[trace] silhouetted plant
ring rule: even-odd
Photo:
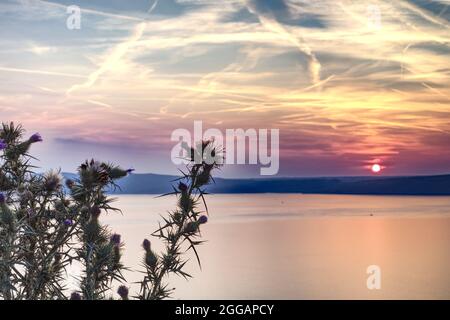
[[[81,247],[77,249],[76,259],[82,263],[84,268],[81,283],[81,292],[84,299],[93,300],[104,299],[106,294],[110,289],[111,282],[115,280],[125,281],[122,272],[124,268],[121,262],[121,255],[122,245],[120,235],[111,233],[106,226],[102,226],[99,220],[102,211],[119,211],[119,209],[110,206],[112,199],[107,197],[106,190],[112,187],[116,187],[115,180],[125,177],[130,171],[112,165],[91,160],[86,162],[79,167],[78,172],[79,178],[75,180],[69,180],[66,184],[72,197],[75,211],[79,213],[78,217],[79,231],[77,235]]]
[[[94,300],[107,298],[114,281],[125,282],[123,275],[124,266],[121,261],[123,246],[120,235],[111,232],[107,226],[101,224],[99,218],[103,212],[120,210],[111,206],[113,199],[107,196],[107,190],[118,188],[116,181],[130,174],[133,170],[125,170],[111,164],[91,160],[84,163],[78,168],[78,178],[66,180],[66,188],[62,187],[63,179],[58,171],[50,171],[44,174],[35,173],[36,168],[30,164],[33,157],[28,153],[31,145],[44,140],[38,133],[23,141],[24,129],[11,123],[2,125],[0,135],[0,298],[8,300],[15,299],[49,299]],[[208,221],[197,208],[201,199],[205,206],[203,187],[211,181],[211,171],[219,166],[215,159],[216,150],[211,142],[203,142],[195,148],[189,148],[191,162],[173,193],[178,197],[177,209],[164,218],[164,224],[152,235],[165,243],[165,251],[159,255],[153,251],[149,239],[143,241],[145,274],[137,299],[162,299],[170,296],[172,292],[164,282],[166,275],[173,273],[186,278],[190,277],[183,269],[186,263],[182,249],[183,245],[194,252],[200,264],[196,248],[199,244],[200,226]],[[68,265],[78,262],[82,267],[79,291],[72,292],[68,298],[66,285]],[[129,288],[122,284],[117,292],[122,300],[129,299]]]
[[[202,211],[198,207],[202,200],[207,214],[207,206],[204,198],[205,190],[201,189],[212,181],[211,171],[216,168],[221,165],[216,159],[217,150],[211,141],[204,141],[195,148],[188,149],[190,155],[189,164],[178,185],[171,194],[177,195],[178,201],[177,209],[169,213],[168,217],[163,217],[164,224],[151,235],[165,242],[165,250],[159,256],[151,249],[151,242],[147,239],[143,240],[144,255],[143,264],[145,268],[145,276],[141,284],[139,299],[152,300],[157,300],[169,297],[173,290],[164,283],[164,277],[171,273],[187,278],[191,276],[183,270],[187,262],[183,257],[183,245],[186,244],[188,250],[193,250],[200,266],[200,261],[196,247],[203,242],[198,240],[200,235],[200,226],[208,221],[206,214],[202,216]]]

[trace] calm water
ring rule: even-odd
[[[177,278],[169,279],[172,285],[177,288],[175,298],[208,299],[220,298],[225,299],[337,299],[424,298],[450,299],[450,197],[424,197],[270,194],[252,195],[212,195],[207,198],[211,216],[210,221],[202,230],[203,237],[208,240],[199,250],[202,260],[201,272],[193,256],[189,268],[195,278],[188,282]],[[121,235],[126,245],[125,258],[126,265],[138,271],[143,251],[140,246],[143,239],[156,229],[159,216],[174,208],[175,199],[150,196],[127,195],[119,198],[117,206],[123,209],[123,215],[113,213],[102,219]],[[369,265],[378,265],[381,269],[381,290],[368,290],[366,286],[366,270]],[[140,274],[130,271],[127,276],[130,283],[139,280]]]

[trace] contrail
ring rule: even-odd
[[[158,3],[158,0],[155,0],[149,10],[147,10],[148,15],[149,14],[154,10]]]
[[[301,37],[294,36],[282,26],[279,22],[272,18],[267,17],[258,13],[248,1],[245,4],[249,11],[256,15],[263,26],[271,31],[276,33],[283,37],[294,45],[304,54],[308,57],[308,65],[311,81],[315,84],[320,83],[320,77],[321,65],[315,55],[310,48]]]
[[[433,16],[429,14],[428,14],[423,10],[421,10],[418,6],[405,1],[400,1],[399,4],[403,7],[415,13],[430,22],[445,28],[449,28],[449,26],[447,22],[443,19],[438,16]]]
[[[123,56],[127,53],[129,49],[135,42],[141,38],[145,30],[146,26],[146,22],[140,22],[135,28],[130,38],[123,42],[115,46],[111,52],[106,58],[97,70],[93,72],[88,76],[88,80],[81,84],[77,84],[72,86],[67,92],[68,95],[79,89],[88,88],[95,84],[99,77],[112,68],[115,64],[119,62]]]
[[[21,73],[36,74],[44,75],[59,76],[66,77],[81,78],[85,79],[88,78],[84,75],[65,73],[59,72],[55,72],[42,70],[26,69],[20,68],[16,68],[0,67],[0,71],[13,72]]]
[[[99,77],[109,70],[122,59],[122,58],[128,51],[142,36],[148,23],[144,21],[139,23],[136,25],[132,34],[128,39],[114,47],[98,69],[90,74],[87,81],[81,84],[77,84],[72,86],[67,92],[68,95],[77,90],[83,88],[88,88],[95,84]],[[155,8],[159,0],[156,0],[147,12],[150,14]]]

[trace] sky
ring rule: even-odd
[[[42,168],[60,167],[64,171],[73,171],[86,158],[96,158],[135,168],[137,172],[176,173],[176,168],[169,158],[174,143],[170,138],[173,131],[179,128],[193,130],[194,121],[203,121],[203,128],[234,129],[280,129],[280,161],[279,176],[342,176],[371,174],[370,166],[377,162],[382,168],[381,175],[413,175],[450,173],[450,1],[401,0],[397,1],[317,0],[180,0],[82,1],[0,0],[0,120],[22,123],[29,133],[40,132],[46,141],[32,148]],[[259,175],[259,165],[230,166],[223,167],[221,175],[227,177],[250,177]],[[70,4],[81,8],[80,30],[67,28]]]

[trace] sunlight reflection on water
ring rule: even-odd
[[[188,282],[179,278],[170,279],[171,284],[177,288],[175,298],[208,299],[218,298],[229,299],[267,299],[316,299],[341,299],[450,298],[450,255],[448,245],[450,241],[450,197],[417,197],[377,196],[276,194],[210,195],[207,200],[210,213],[210,222],[202,228],[203,238],[209,241],[199,248],[203,268],[201,272],[192,255],[188,268],[194,278]],[[145,237],[150,238],[150,233],[156,229],[160,215],[174,208],[175,198],[157,198],[153,196],[127,195],[120,197],[116,205],[123,210],[123,215],[113,214],[103,217],[103,221],[111,226],[114,231],[120,233],[125,244],[125,264],[138,271],[143,252],[140,245]],[[382,290],[369,291],[366,287],[366,267],[374,263],[382,268]],[[140,274],[136,272],[127,272],[128,283],[140,280]]]

